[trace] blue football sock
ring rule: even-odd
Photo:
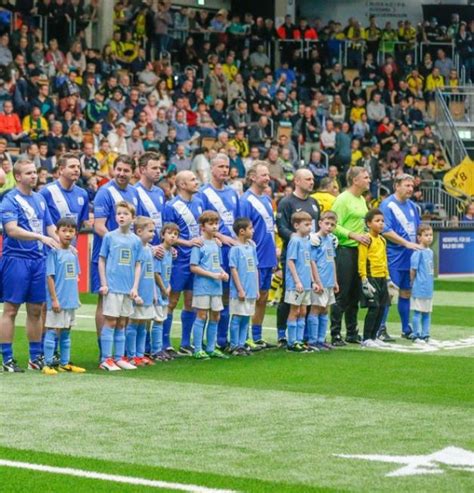
[[[206,349],[208,353],[212,353],[216,348],[217,337],[218,323],[217,321],[209,321],[207,327],[207,340]]]
[[[422,338],[429,338],[430,334],[431,313],[427,312],[422,312]]]
[[[256,342],[260,340],[262,340],[262,325],[252,325],[252,337],[254,342]]]
[[[280,340],[282,339],[286,339],[286,328],[278,328],[277,331],[278,335],[278,339]]]
[[[71,344],[70,330],[60,330],[59,340],[60,356],[60,364],[64,366],[70,362]]]
[[[188,311],[183,309],[181,313],[182,332],[181,347],[189,347],[191,344],[191,334],[193,325],[196,315],[194,311]]]
[[[398,302],[398,309],[401,322],[402,326],[402,332],[405,334],[409,334],[410,330],[409,327],[410,305],[410,298],[405,298],[399,297]]]
[[[151,352],[151,335],[150,330],[146,330],[145,347],[144,353],[149,355]]]
[[[138,324],[134,323],[129,323],[125,329],[126,343],[126,349],[127,357],[131,358],[136,356],[137,334]]]
[[[310,314],[307,318],[308,338],[307,340],[310,345],[315,345],[318,341],[318,331],[319,319],[318,315],[314,314]]]
[[[37,342],[29,342],[29,352],[30,360],[33,361],[39,357],[41,356],[42,352],[41,341]]]
[[[171,342],[170,337],[171,333],[171,329],[173,321],[173,312],[172,312],[170,313],[169,313],[166,319],[163,323],[162,342],[164,350],[165,349],[169,347],[171,347]]]
[[[329,317],[327,313],[323,313],[325,314],[319,314],[319,318],[318,339],[318,343],[322,344],[323,343],[325,342],[326,335],[329,322]]]
[[[114,334],[115,330],[107,326],[104,326],[101,331],[100,341],[101,353],[101,361],[105,360],[112,357],[112,351],[114,340]]]
[[[217,339],[217,343],[219,347],[223,348],[227,345],[228,341],[229,321],[229,306],[224,304],[224,309],[220,313],[220,318],[218,324]]]
[[[45,329],[47,330],[45,331],[43,331],[42,334],[41,343],[43,349],[44,347],[44,343],[46,334],[46,331],[50,329]],[[44,349],[43,350],[43,355],[44,353]]]
[[[205,322],[206,324],[206,320],[205,320],[197,318],[195,320],[192,328],[194,345],[195,349],[195,353],[202,351],[202,344]]]
[[[413,313],[412,321],[413,327],[413,337],[416,338],[421,337],[422,332],[421,323],[421,312],[415,310]]]
[[[2,354],[3,362],[5,363],[11,359],[13,358],[12,343],[1,343],[0,345]]]
[[[299,342],[303,342],[304,338],[305,326],[305,318],[303,317],[301,317],[297,319],[297,341]]]
[[[239,337],[238,346],[242,348],[244,348],[245,345],[248,337],[248,331],[250,320],[250,316],[241,316],[240,318]]]
[[[124,357],[125,351],[125,330],[123,329],[115,329],[114,338],[114,360],[118,360]]]
[[[239,341],[240,321],[241,317],[237,315],[233,315],[231,320],[230,327],[230,343],[231,349],[236,349],[239,345]]]
[[[287,323],[288,341],[288,345],[291,346],[295,344],[297,340],[297,321],[295,320],[288,320]]]
[[[154,321],[151,328],[150,341],[151,339],[151,354],[155,355],[163,350],[163,323]]]
[[[43,352],[45,360],[46,365],[50,366],[53,362],[54,353],[55,349],[55,343],[56,331],[53,329],[49,329],[43,333]]]
[[[136,351],[136,356],[140,358],[143,358],[145,351],[145,345],[147,332],[146,327],[146,323],[142,323],[138,325],[137,326]]]
[[[101,361],[103,360],[102,357],[101,339],[101,336],[97,337],[97,343],[99,351],[99,360]]]

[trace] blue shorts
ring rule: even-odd
[[[2,298],[4,302],[8,302],[14,304],[31,303],[40,304],[46,302],[46,264],[44,258],[36,259],[27,259],[12,257],[2,257],[2,283],[3,289]]]
[[[259,275],[259,290],[262,291],[267,291],[270,289],[271,285],[272,276],[273,272],[273,268],[269,267],[270,268],[260,268],[258,269]]]
[[[98,293],[101,285],[98,267],[98,263],[92,262],[90,265],[90,291],[93,293]]]
[[[402,270],[394,269],[389,267],[389,271],[390,277],[393,283],[397,285],[400,289],[405,290],[411,290],[410,274],[410,270]]]
[[[194,276],[191,272],[189,263],[185,264],[181,263],[173,263],[170,281],[171,290],[175,292],[192,291],[193,287],[193,282]]]

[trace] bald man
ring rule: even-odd
[[[178,353],[185,356],[192,356],[191,335],[195,314],[192,308],[193,275],[190,270],[190,261],[191,251],[194,246],[202,246],[203,241],[200,235],[198,220],[203,211],[203,202],[195,195],[198,191],[199,184],[194,173],[190,171],[181,171],[176,176],[176,182],[177,196],[165,204],[163,211],[163,219],[164,223],[172,222],[178,225],[180,232],[176,245],[177,257],[173,262],[173,266],[171,274],[171,290],[168,308],[168,316],[163,325],[163,346],[167,352],[177,354],[170,342],[170,334],[173,318],[173,312],[183,291],[184,294],[184,305],[181,313],[182,331],[181,343]]]
[[[283,245],[280,260],[283,270],[283,276],[285,272],[286,252],[288,244],[292,235],[295,231],[291,223],[291,217],[293,213],[303,211],[309,213],[312,219],[312,233],[316,232],[318,228],[318,224],[320,213],[320,208],[317,201],[309,195],[313,192],[314,184],[314,178],[312,172],[307,169],[300,169],[295,172],[294,181],[295,189],[293,193],[279,202],[276,221],[279,234],[283,242]],[[277,314],[278,346],[286,348],[287,344],[286,331],[286,326],[289,310],[289,305],[284,302],[285,292],[285,278],[283,277],[283,287],[281,300],[278,306]]]

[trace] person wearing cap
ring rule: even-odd
[[[104,102],[105,96],[103,90],[99,90],[94,94],[94,99],[90,101],[86,104],[85,111],[85,116],[89,127],[96,123],[101,122],[106,119],[109,111],[109,104]]]

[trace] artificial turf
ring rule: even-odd
[[[472,428],[474,347],[416,354],[384,351],[365,351],[356,346],[319,354],[290,354],[280,350],[265,351],[246,358],[200,362],[185,358],[132,372],[103,373],[97,369],[97,352],[93,324],[94,305],[83,305],[78,328],[74,331],[72,353],[74,362],[87,368],[86,375],[61,374],[51,378],[32,372],[20,375],[0,374],[0,391],[4,405],[0,407],[0,458],[218,488],[252,492],[375,491],[473,491],[474,473],[443,467],[442,474],[386,477],[400,465],[339,458],[335,454],[380,454],[399,455],[428,454],[452,445],[474,451]],[[40,472],[26,471],[0,466],[0,491],[84,492],[97,491],[143,492],[156,489]],[[445,341],[473,336],[474,305],[472,291],[462,283],[440,284],[433,316],[432,337]],[[27,357],[24,330],[18,329],[15,342],[16,355],[24,367]],[[274,340],[274,309],[268,308],[265,336]],[[394,335],[400,330],[395,308],[391,311],[389,329]],[[179,335],[179,315],[173,333]],[[411,347],[407,341],[398,341],[402,347]]]

